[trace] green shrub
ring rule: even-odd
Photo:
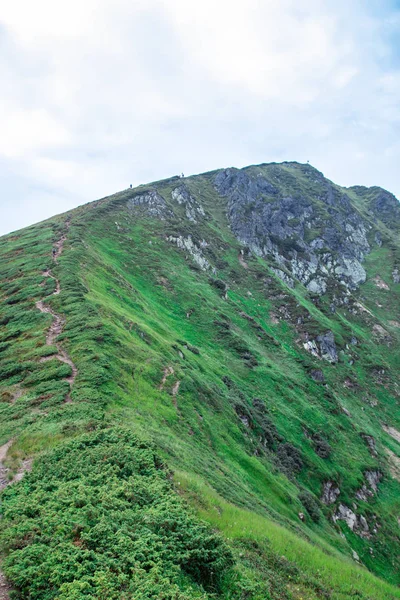
[[[321,517],[321,513],[317,502],[312,495],[312,494],[305,490],[299,493],[299,499],[310,516],[314,522],[318,523]]]
[[[205,597],[183,594],[185,588],[198,585],[210,590],[218,590],[223,574],[233,561],[230,551],[219,536],[193,516],[183,500],[176,494],[160,460],[149,445],[141,441],[126,429],[103,430],[84,435],[59,447],[42,458],[18,486],[11,486],[5,491],[2,541],[8,552],[3,568],[21,598],[41,599],[106,598],[175,598]]]

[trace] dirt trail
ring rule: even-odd
[[[42,358],[40,362],[45,362],[55,357],[60,361],[71,366],[72,374],[64,379],[69,382],[71,392],[73,386],[78,372],[76,367],[72,360],[66,351],[62,348],[61,343],[56,341],[59,335],[62,333],[65,322],[64,318],[53,311],[49,305],[45,304],[43,300],[36,301],[36,306],[42,313],[51,314],[53,318],[52,323],[49,328],[46,335],[46,345],[51,346],[55,345],[58,351],[57,354]],[[66,236],[65,234],[54,244],[53,259],[57,265],[59,256],[62,254]],[[42,273],[44,277],[50,277],[56,282],[56,288],[52,295],[55,296],[60,294],[61,288],[59,280],[53,276],[52,272],[48,269]],[[65,402],[71,402],[70,393],[66,397]],[[66,224],[68,230],[71,222],[67,221]]]
[[[172,396],[175,398],[177,395],[179,390],[180,384],[181,383],[178,379],[173,386],[172,391]]]
[[[163,389],[165,384],[168,377],[174,374],[174,370],[173,367],[169,366],[164,369],[164,372],[161,384],[160,383],[159,390],[162,391]]]
[[[77,374],[77,369],[67,353],[56,340],[60,333],[62,332],[65,320],[42,301],[38,301],[35,306],[43,313],[51,314],[54,319],[48,330],[46,336],[46,346],[56,345],[58,351],[56,356],[60,361],[70,365],[72,372],[71,376],[66,378],[70,385],[71,390]],[[30,470],[32,463],[30,459],[24,460],[17,472],[11,480],[9,477],[10,472],[4,463],[8,451],[12,444],[13,440],[10,440],[0,447],[0,492],[10,484],[21,480],[26,472]],[[2,571],[0,569],[0,600],[10,600],[10,595],[11,589]],[[54,245],[53,260],[57,264],[57,260],[63,250],[63,246],[67,235],[63,235],[58,242]],[[56,289],[53,293],[54,296],[60,294],[61,289],[59,280],[53,276],[50,270],[47,270],[43,272],[43,277],[49,277],[55,280],[56,284]],[[13,401],[23,393],[18,389],[14,395]],[[66,398],[66,402],[71,402],[70,392]],[[54,356],[49,357],[45,357],[41,360],[48,360]],[[65,226],[69,227],[69,221],[67,221]]]

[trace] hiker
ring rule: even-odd
[[[55,247],[53,247],[52,252],[53,259],[55,259],[56,258],[57,250]]]

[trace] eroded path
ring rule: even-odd
[[[57,346],[57,354],[45,357],[40,360],[44,362],[55,357],[60,361],[71,366],[71,375],[64,379],[69,382],[70,390],[64,402],[72,402],[70,394],[78,372],[76,367],[72,360],[66,351],[62,348],[61,343],[57,341],[58,336],[62,333],[65,322],[64,318],[53,311],[49,305],[42,300],[36,301],[36,306],[42,313],[51,314],[53,318],[52,323],[49,328],[46,335],[46,346]],[[61,238],[54,244],[53,257],[54,262],[57,263],[59,257],[62,253],[66,236],[64,233]],[[43,276],[51,278],[56,282],[56,288],[52,295],[59,295],[61,291],[60,281],[53,275],[50,269],[43,272]],[[68,220],[65,225],[69,228],[70,223]]]
[[[70,394],[77,374],[77,368],[67,353],[57,341],[57,339],[63,329],[65,319],[56,313],[42,300],[36,302],[36,307],[43,313],[52,314],[53,320],[46,334],[46,345],[51,346],[55,345],[57,348],[56,358],[71,367],[72,372],[70,376],[66,378],[70,386],[70,391],[66,398],[65,402],[71,402]],[[30,459],[24,460],[16,473],[12,473],[5,463],[7,453],[14,440],[10,440],[0,447],[0,492],[10,484],[21,480],[26,471],[30,470],[32,462]],[[3,573],[0,568],[0,600],[10,600],[10,595],[11,589]],[[54,244],[53,259],[55,263],[62,253],[66,236],[65,234]],[[53,275],[50,269],[43,272],[43,276],[52,278],[56,284],[56,288],[52,295],[58,295],[61,291],[60,281]],[[14,395],[13,401],[22,394],[22,390],[17,390]],[[54,355],[41,358],[43,362],[54,357]],[[65,226],[69,227],[69,221],[67,221]]]

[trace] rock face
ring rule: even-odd
[[[204,210],[200,203],[191,195],[189,191],[185,185],[180,185],[171,192],[172,199],[178,202],[178,204],[183,205],[185,208],[186,216],[190,222],[197,223],[198,219],[205,216]]]
[[[324,334],[317,337],[317,341],[319,342],[321,357],[330,362],[333,363],[337,362],[338,356],[335,342],[333,332],[329,331]]]
[[[161,219],[164,219],[173,215],[171,211],[168,207],[163,197],[156,191],[152,190],[144,193],[136,195],[132,198],[128,200],[127,205],[128,209],[132,210],[140,208],[146,212],[150,216],[157,217]]]
[[[333,332],[329,331],[324,334],[317,336],[316,340],[307,340],[303,343],[303,347],[309,352],[318,358],[322,358],[326,360],[331,363],[336,363],[338,360],[338,355]]]
[[[376,457],[378,454],[376,448],[376,442],[374,437],[370,435],[363,433],[362,432],[361,436],[364,440],[365,441],[372,456]]]
[[[324,375],[321,369],[313,369],[310,371],[310,375],[313,380],[317,382],[322,383],[324,382]]]
[[[400,217],[400,204],[394,195],[382,189],[375,188],[378,192],[375,198],[370,202],[370,210],[382,221],[390,228],[396,228],[396,223],[398,224]]]
[[[353,208],[347,195],[341,192],[312,167],[304,166],[305,171],[319,183],[315,198],[307,198],[298,192],[286,195],[273,183],[260,173],[256,175],[252,170],[225,169],[219,172],[214,179],[214,185],[219,194],[228,198],[227,213],[231,228],[237,238],[257,255],[273,257],[276,264],[275,273],[288,284],[294,279],[304,284],[311,293],[318,296],[325,293],[329,280],[333,279],[352,290],[367,279],[362,263],[370,248],[367,238],[367,227],[358,212]]]
[[[321,500],[324,504],[329,505],[335,503],[340,493],[339,487],[332,481],[328,481],[324,483],[322,493]]]
[[[374,494],[377,493],[378,489],[378,485],[382,478],[382,474],[380,471],[376,470],[370,470],[365,472],[365,477],[368,483],[370,488]]]
[[[204,240],[200,241],[200,246],[194,243],[190,234],[186,239],[182,236],[175,237],[170,235],[167,240],[176,244],[179,248],[187,251],[194,261],[202,270],[206,271],[211,270],[215,275],[216,270],[204,256],[201,248],[207,247],[207,242]]]
[[[342,520],[346,522],[351,531],[352,531],[361,537],[368,538],[371,536],[370,529],[367,521],[363,515],[358,515],[348,507],[344,504],[340,504],[333,518],[334,521]]]

